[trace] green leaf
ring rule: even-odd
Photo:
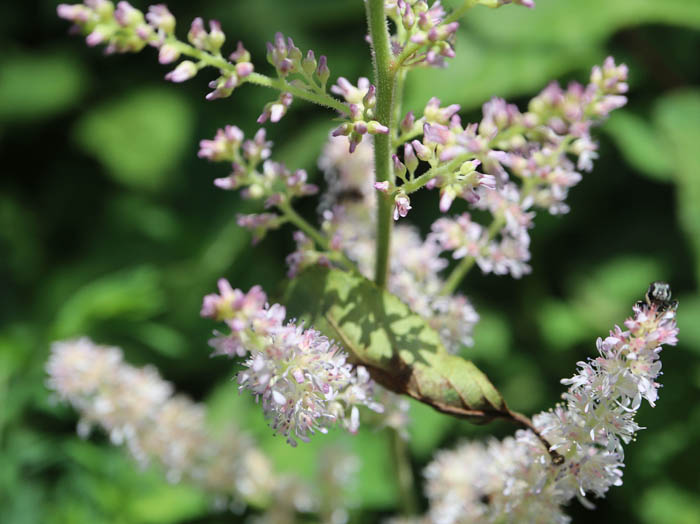
[[[474,328],[474,345],[470,347],[463,347],[461,354],[477,362],[487,362],[494,365],[505,360],[508,356],[512,343],[512,334],[507,320],[503,314],[495,311],[479,309],[479,321]]]
[[[637,512],[640,522],[651,524],[695,524],[700,521],[700,503],[697,496],[684,490],[679,485],[669,484],[652,486],[639,499],[643,502],[637,506]]]
[[[406,98],[407,108],[415,111],[422,110],[430,97],[437,95],[447,103],[458,103],[465,109],[478,107],[493,96],[510,97],[531,93],[540,90],[552,79],[574,70],[583,68],[587,69],[603,55],[599,50],[585,46],[559,49],[555,52],[541,46],[530,46],[521,42],[516,46],[486,41],[467,31],[459,31],[457,43],[457,56],[449,61],[448,67],[443,69],[421,69],[409,74]]]
[[[126,449],[112,449],[86,442],[73,440],[64,444],[63,450],[80,469],[67,478],[68,489],[82,491],[81,495],[96,504],[107,522],[121,521],[125,522],[160,523],[166,524],[196,517],[204,514],[207,504],[207,497],[198,489],[187,483],[171,484],[167,482],[161,468],[154,466],[145,469],[139,468],[135,461],[126,457]]]
[[[541,303],[537,312],[537,319],[538,325],[544,339],[547,343],[547,349],[553,351],[566,351],[575,343],[586,338],[588,334],[588,330],[586,325],[582,323],[577,310],[569,304],[556,300],[546,300]]]
[[[232,422],[252,436],[257,444],[265,454],[274,463],[276,471],[294,474],[309,482],[317,480],[319,456],[327,446],[340,446],[351,451],[357,456],[362,458],[356,492],[350,495],[365,507],[388,508],[394,505],[398,491],[391,458],[392,456],[385,430],[379,433],[366,425],[361,425],[359,433],[353,436],[338,428],[307,443],[300,442],[296,448],[292,448],[282,436],[274,434],[269,427],[262,410],[248,393],[239,394],[237,386],[229,382],[218,387],[207,401],[207,422],[219,435],[228,428]]]
[[[673,174],[678,186],[677,196],[679,207],[679,216],[681,225],[690,239],[696,255],[695,265],[697,278],[700,282],[700,205],[700,178],[698,174],[700,167],[700,112],[700,90],[686,90],[673,93],[660,100],[654,110],[654,118],[659,130],[660,136],[667,141],[671,158],[674,164]]]
[[[700,319],[700,296],[694,295],[685,295],[680,297],[679,302],[681,305],[678,310],[677,314],[678,324],[681,335],[683,346],[689,350],[693,351],[697,354],[700,354],[700,322],[697,321]]]
[[[298,133],[294,133],[287,137],[274,152],[275,159],[284,163],[292,169],[301,168],[308,168],[314,165],[320,153],[320,149],[325,143],[334,125],[326,119],[313,121],[304,126]]]
[[[460,103],[465,109],[477,107],[493,96],[510,97],[531,93],[542,89],[546,83],[567,73],[583,69],[587,71],[604,56],[603,45],[613,34],[622,29],[648,23],[662,23],[694,28],[700,27],[700,2],[689,2],[685,0],[566,0],[538,0],[536,9],[530,10],[512,6],[494,10],[477,6],[464,17],[457,41],[457,57],[448,60],[448,67],[440,70],[426,69],[411,73],[408,84],[407,103],[408,109],[421,109],[430,97],[437,95],[447,103]],[[462,4],[455,0],[450,5]],[[434,89],[439,85],[439,93]]]
[[[168,325],[154,322],[140,322],[132,328],[132,335],[136,338],[162,355],[172,358],[181,358],[187,353],[188,343],[184,336],[180,332]]]
[[[85,72],[82,65],[74,56],[51,52],[43,53],[15,53],[0,59],[0,121],[24,121],[52,116],[69,108],[77,102],[84,91],[86,83]]]
[[[658,261],[652,258],[637,256],[623,256],[611,260],[598,268],[591,274],[589,268],[583,269],[585,276],[576,273],[571,280],[573,284],[571,285],[575,315],[583,325],[593,332],[604,333],[609,329],[610,319],[623,319],[630,311],[630,305],[642,298],[642,293],[651,281],[666,279],[666,272]]]
[[[483,37],[517,46],[525,45],[545,47],[555,54],[561,46],[573,47],[584,47],[602,44],[613,34],[622,28],[650,23],[670,24],[693,28],[700,28],[700,3],[683,0],[566,0],[537,0],[537,8],[533,10],[512,7],[496,10],[474,8],[464,20],[469,31]]]
[[[410,411],[410,421],[409,428],[410,438],[408,443],[413,454],[422,459],[428,459],[434,452],[445,436],[454,425],[454,419],[445,416],[426,405],[418,402],[412,401]]]
[[[81,147],[104,164],[109,174],[118,181],[135,189],[154,190],[159,189],[172,180],[174,172],[184,153],[192,153],[190,142],[193,123],[193,113],[183,96],[165,88],[146,88],[126,95],[91,111],[78,122],[74,131],[75,138]]]
[[[673,164],[666,148],[666,144],[659,139],[652,124],[645,119],[629,111],[621,110],[613,113],[603,128],[613,139],[628,164],[637,170],[653,179],[666,182],[671,180],[671,173]]]
[[[441,411],[476,420],[486,421],[509,413],[502,397],[488,379],[473,363],[448,353],[442,344],[438,334],[427,325],[423,318],[412,312],[408,306],[395,296],[376,287],[374,283],[359,275],[336,270],[315,267],[304,272],[290,284],[286,302],[292,315],[308,318],[313,326],[345,346],[352,355],[369,369],[374,379],[389,389],[409,395]]]
[[[70,297],[66,299],[57,314],[52,336],[58,338],[76,335],[87,331],[91,323],[118,317],[140,320],[148,318],[161,310],[164,304],[164,297],[158,272],[153,267],[143,266],[113,273],[93,281],[79,289]]]

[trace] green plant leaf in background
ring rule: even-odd
[[[112,273],[90,282],[76,291],[71,297],[67,298],[57,313],[51,336],[56,339],[79,335],[87,331],[91,323],[121,316],[131,319],[145,320],[161,310],[165,302],[164,296],[160,281],[160,274],[154,267],[142,266]]]
[[[656,259],[641,256],[629,255],[607,261],[592,270],[587,267],[576,270],[569,280],[569,303],[554,300],[544,301],[540,304],[537,319],[542,334],[550,349],[559,350],[568,348],[573,344],[587,339],[591,336],[600,336],[610,329],[611,318],[621,322],[629,312],[631,304],[643,297],[639,294],[650,282],[665,279],[667,272]]]
[[[407,96],[408,109],[422,108],[430,97],[435,95],[435,85],[441,85],[440,96],[446,103],[460,103],[464,109],[476,108],[493,96],[517,96],[541,89],[550,81],[572,71],[588,70],[605,55],[604,43],[616,32],[627,27],[648,23],[662,23],[700,29],[700,3],[686,0],[538,0],[536,9],[528,11],[511,6],[496,10],[476,6],[465,16],[457,41],[457,55],[444,70],[422,70],[411,74]],[[444,3],[454,6],[462,2],[453,1]]]
[[[317,461],[323,448],[339,446],[362,458],[358,474],[359,482],[354,492],[348,493],[349,500],[366,508],[391,508],[396,503],[398,492],[389,446],[389,440],[385,435],[385,431],[378,431],[365,425],[361,426],[358,434],[352,435],[338,428],[320,438],[302,444],[295,448],[288,445],[283,437],[276,435],[270,428],[259,405],[247,394],[239,394],[237,386],[229,382],[216,388],[207,401],[207,420],[211,428],[220,434],[228,429],[232,421],[246,433],[252,434],[257,444],[273,462],[277,471],[297,475],[308,482],[317,481],[318,467]]]
[[[639,497],[642,502],[638,507],[638,514],[640,521],[646,524],[697,524],[700,520],[700,503],[697,496],[690,493],[676,485],[668,483],[647,491]]]
[[[147,190],[159,190],[174,178],[176,167],[185,154],[193,154],[194,146],[191,142],[193,122],[193,111],[183,95],[165,87],[138,89],[91,111],[76,124],[74,136],[78,144],[89,154],[97,158],[105,167],[108,174],[118,181],[134,189]]]
[[[0,122],[15,121],[27,121],[50,117],[69,108],[77,102],[85,91],[88,84],[84,67],[75,55],[53,52],[20,52],[14,52],[0,58]]]
[[[667,95],[658,101],[654,109],[654,117],[660,136],[668,143],[668,153],[674,164],[673,176],[678,188],[677,194],[681,225],[684,229],[695,251],[695,266],[697,282],[700,282],[700,204],[700,131],[700,90],[684,90]]]
[[[137,522],[145,524],[166,524],[179,522],[184,518],[193,518],[206,513],[208,497],[198,490],[185,483],[170,484],[165,481],[163,473],[156,466],[144,470],[136,467],[135,463],[120,450],[80,441],[64,442],[62,448],[72,461],[73,474],[69,476],[63,489],[65,498],[72,498],[76,496],[75,492],[81,492],[81,498],[90,500],[93,505],[94,517],[104,522]]]
[[[612,34],[622,28],[650,23],[660,23],[700,29],[700,3],[686,0],[584,0],[537,0],[536,10],[524,12],[515,8],[492,11],[484,9],[473,9],[466,17],[469,30],[489,39],[518,46],[523,45],[569,47],[599,46]]]
[[[672,180],[671,173],[673,164],[671,156],[666,148],[666,144],[661,141],[652,123],[630,111],[621,110],[614,112],[602,128],[614,141],[628,164],[639,172],[659,181],[668,182]]]

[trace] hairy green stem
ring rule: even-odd
[[[401,116],[404,92],[404,86],[408,70],[402,69],[396,74],[395,99],[393,113],[393,122],[396,124],[391,133],[392,139],[392,149],[395,149],[400,133],[399,124],[401,120]]]
[[[448,173],[454,170],[458,167],[465,161],[474,158],[473,153],[467,153],[457,157],[448,163],[440,166],[431,167],[426,172],[414,179],[401,186],[402,189],[405,193],[410,194],[415,192],[425,186],[429,181],[443,173]]]
[[[342,114],[347,115],[349,111],[347,106],[335,98],[323,92],[314,92],[292,85],[283,78],[273,78],[259,73],[253,72],[245,78],[245,81],[254,84],[275,89],[283,92],[287,92],[300,99],[333,109]],[[183,54],[196,59],[202,63],[230,73],[235,71],[235,65],[229,62],[219,55],[214,55],[198,49],[174,38],[171,43]]]
[[[284,218],[297,227],[306,234],[320,247],[326,251],[331,251],[330,244],[326,236],[296,212],[288,202],[282,202],[276,206],[282,213]],[[340,252],[339,257],[340,261],[351,271],[357,271],[354,262],[347,257],[344,253]]]
[[[456,21],[464,15],[464,14],[478,3],[478,0],[465,0],[461,6],[450,13],[450,15],[445,19],[444,23],[447,24]]]
[[[400,504],[403,514],[408,516],[417,514],[418,508],[414,481],[414,477],[411,465],[410,454],[406,442],[395,428],[387,428],[389,433],[390,443],[394,461],[395,471],[399,489]]]
[[[391,138],[395,124],[392,119],[396,78],[392,65],[392,55],[390,47],[388,30],[384,10],[384,0],[365,0],[369,30],[373,53],[377,102],[375,116],[378,121],[389,128],[389,134],[378,134],[374,136],[375,180],[379,182],[388,181],[393,185],[394,177],[391,162]],[[378,193],[375,281],[380,288],[386,287],[388,275],[391,234],[393,223],[392,217],[393,203],[390,197]]]
[[[289,93],[296,97],[307,101],[336,110],[342,114],[348,114],[348,107],[344,104],[329,95],[312,92],[295,86],[280,78],[273,78],[257,73],[251,73],[246,79],[247,82]]]
[[[305,233],[321,247],[326,250],[329,249],[329,243],[327,238],[294,210],[288,202],[284,202],[277,205],[278,209],[282,212],[284,217]]]

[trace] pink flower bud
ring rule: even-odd
[[[414,151],[413,147],[408,143],[404,145],[404,162],[409,172],[413,173],[417,168],[419,163]]]
[[[173,62],[177,60],[180,56],[180,52],[174,45],[170,44],[163,44],[159,50],[159,63],[164,64],[168,64]]]
[[[164,4],[150,5],[146,18],[148,22],[154,29],[161,30],[167,34],[171,34],[174,32],[176,21],[174,17]]]
[[[237,42],[237,47],[235,51],[229,55],[229,60],[233,61],[239,63],[237,62],[245,63],[250,61],[250,54],[244,47],[241,41]]]
[[[408,212],[411,208],[410,201],[409,197],[404,193],[399,193],[395,198],[394,204],[395,202],[393,217],[395,221],[399,219],[399,217],[403,217],[407,216]]]
[[[192,78],[197,75],[197,67],[193,61],[185,60],[179,64],[174,70],[165,75],[165,79],[172,82],[176,83],[180,83]]]
[[[367,124],[367,129],[370,134],[389,134],[389,129],[387,126],[383,125],[378,122],[373,120]]]
[[[389,183],[388,181],[384,181],[382,182],[375,182],[374,185],[375,189],[384,193],[388,193],[389,191]]]
[[[219,22],[215,20],[210,20],[209,25],[210,29],[208,37],[208,46],[210,51],[214,52],[218,52],[224,43],[225,41],[225,35],[222,30]]]
[[[428,161],[432,158],[433,154],[432,150],[427,147],[417,140],[412,140],[411,144],[415,152],[419,159],[424,161]]]
[[[204,20],[200,17],[198,17],[193,20],[190,29],[187,35],[188,40],[192,45],[198,49],[202,50],[207,48],[207,39],[208,35],[204,27]]]

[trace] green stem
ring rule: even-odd
[[[370,37],[372,43],[375,74],[375,82],[377,90],[376,119],[389,128],[389,134],[379,134],[374,136],[375,178],[377,182],[389,181],[393,185],[394,177],[391,162],[391,138],[394,126],[392,119],[396,78],[392,65],[392,55],[390,47],[388,30],[384,10],[384,0],[365,0]],[[392,218],[393,202],[390,197],[378,193],[375,281],[379,287],[386,287],[388,275],[390,245],[393,222]]]
[[[265,87],[276,89],[282,92],[288,92],[297,98],[336,110],[342,114],[347,115],[349,111],[347,106],[333,97],[325,93],[314,92],[292,85],[283,78],[274,78],[258,73],[252,72],[244,81]],[[175,46],[182,54],[196,59],[205,64],[230,73],[235,71],[235,65],[227,61],[221,56],[213,55],[173,38],[171,44]]]
[[[445,19],[444,24],[448,24],[452,22],[456,21],[464,15],[464,14],[478,3],[478,0],[465,0],[463,5],[451,12],[449,16]]]
[[[447,164],[440,165],[432,167],[427,171],[418,177],[401,186],[405,193],[410,194],[422,188],[432,179],[443,173],[450,172],[454,170],[458,167],[465,161],[474,157],[473,153],[466,153],[455,158]]]
[[[393,122],[395,123],[395,127],[392,131],[392,148],[397,147],[394,145],[398,140],[400,132],[399,124],[401,120],[401,116],[403,101],[405,79],[406,81],[407,70],[401,69],[396,75],[395,98],[393,114]]]
[[[417,514],[418,509],[414,481],[409,452],[405,441],[396,429],[392,428],[388,428],[391,448],[394,460],[395,470],[399,491],[401,509],[404,515],[408,516]]]
[[[451,272],[440,291],[440,295],[446,296],[452,294],[457,288],[466,275],[473,266],[476,260],[474,256],[468,256],[463,258],[455,268]],[[505,222],[504,216],[498,216],[491,224],[487,233],[487,243],[494,238],[496,234],[500,231]]]
[[[294,210],[288,202],[282,202],[276,206],[282,213],[285,219],[293,224],[306,234],[320,247],[325,251],[333,252],[330,247],[329,241],[325,235],[306,220]],[[340,252],[339,257],[341,262],[351,271],[356,271],[356,267],[353,261],[348,258],[344,253]]]
[[[305,233],[321,247],[327,251],[329,248],[329,243],[327,238],[318,230],[294,210],[288,202],[283,202],[277,205],[278,209],[282,212],[284,217]]]
[[[396,148],[417,137],[423,134],[423,127],[424,119],[420,118],[422,119],[416,120],[417,124],[413,129],[399,135],[393,142],[393,147]]]
[[[316,93],[297,87],[280,78],[273,78],[257,73],[251,73],[246,79],[247,82],[262,86],[276,89],[280,91],[287,92],[298,98],[323,106],[328,107],[337,111],[346,116],[349,110],[347,106],[329,95]]]

